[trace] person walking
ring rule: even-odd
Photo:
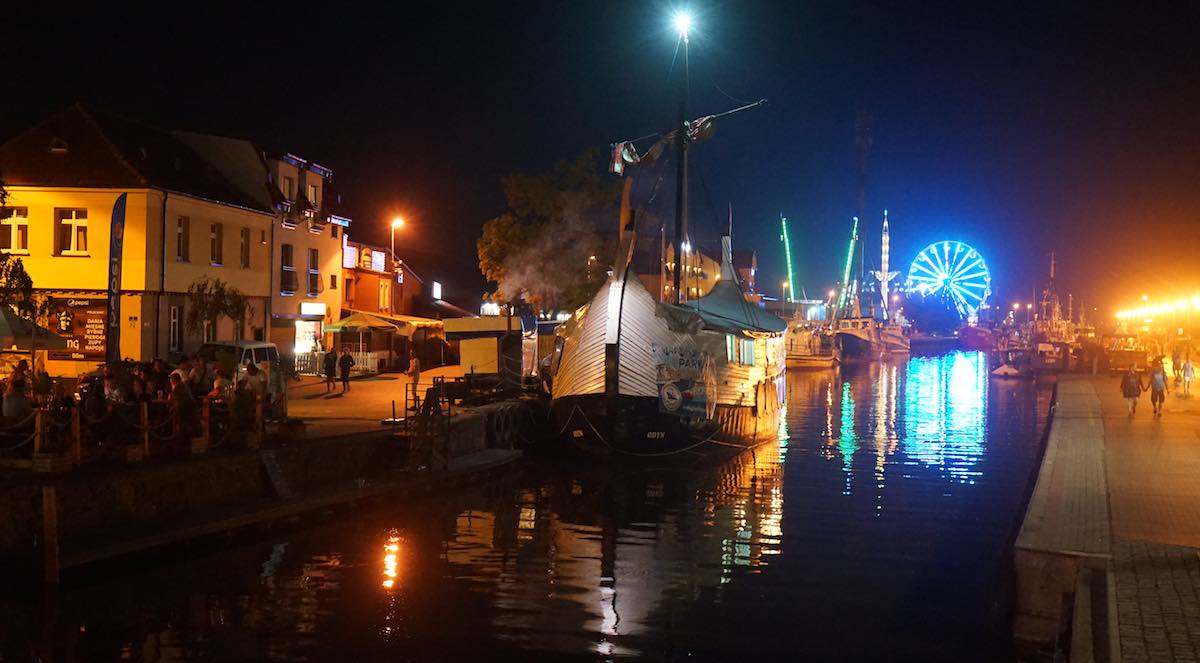
[[[327,393],[330,393],[334,388],[337,375],[338,358],[334,349],[325,353],[324,358],[323,372],[326,379],[326,383]]]
[[[1161,360],[1155,364],[1149,377],[1149,386],[1151,393],[1151,402],[1154,409],[1155,416],[1161,416],[1162,412],[1162,408],[1169,385],[1169,379],[1167,375],[1162,361]]]
[[[342,384],[342,394],[348,392],[350,388],[349,381],[351,368],[355,365],[355,361],[347,349],[343,349],[342,354],[338,361],[338,367],[340,371],[340,376]]]
[[[1194,367],[1190,359],[1190,356],[1185,358],[1182,369],[1182,381],[1183,391],[1182,396],[1186,398],[1190,398],[1190,385],[1194,379],[1195,375]]]
[[[412,351],[410,360],[406,374],[409,378],[412,392],[412,404],[413,408],[419,408],[420,401],[419,394],[419,386],[421,367],[418,355]]]
[[[1128,370],[1123,377],[1121,383],[1121,388],[1122,396],[1126,399],[1128,408],[1128,413],[1131,418],[1135,414],[1137,405],[1142,391],[1142,383],[1140,378],[1136,372],[1135,365],[1131,364]]]
[[[1174,348],[1172,355],[1172,364],[1173,376],[1177,385],[1180,381],[1182,376],[1182,364],[1181,353],[1178,346]]]

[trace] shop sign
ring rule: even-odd
[[[66,340],[66,348],[48,350],[47,357],[52,360],[104,361],[106,352],[106,332],[107,300],[99,298],[52,298],[48,298],[50,327]]]

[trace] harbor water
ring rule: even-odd
[[[776,441],[713,468],[596,467],[556,456],[529,460],[518,473],[486,485],[249,542],[237,542],[90,576],[65,586],[57,599],[3,605],[3,660],[22,660],[35,651],[71,652],[75,660],[212,661],[600,660],[626,657],[648,660],[1011,660],[1007,618],[1011,589],[1009,547],[1036,461],[1051,394],[1045,384],[990,379],[982,353],[955,353],[787,375],[788,401]]]

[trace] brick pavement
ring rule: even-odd
[[[1185,399],[1172,392],[1168,397],[1162,418],[1154,418],[1145,396],[1136,415],[1129,417],[1119,393],[1117,378],[1092,378],[1102,404],[1110,512],[1113,536],[1113,569],[1115,578],[1119,636],[1123,661],[1150,662],[1200,661],[1200,397]]]
[[[1114,543],[1114,571],[1117,591],[1118,625],[1122,660],[1128,663],[1200,661],[1200,554],[1193,548],[1140,541],[1121,540]]]
[[[410,380],[403,374],[383,374],[383,375],[351,380],[349,394],[342,396],[340,382],[332,394],[326,394],[323,379],[306,377],[288,387],[288,415],[305,420],[310,438],[350,434],[370,430],[379,430],[380,420],[391,416],[391,401],[396,400],[397,416],[403,417],[404,395]],[[435,375],[451,379],[462,375],[461,367],[455,365],[431,369],[421,373],[421,385],[431,384]]]

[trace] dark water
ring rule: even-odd
[[[1006,643],[1004,553],[1035,457],[1050,392],[1031,383],[988,380],[983,355],[959,354],[788,376],[789,403],[777,442],[710,470],[589,469],[559,460],[531,462],[519,475],[468,492],[370,514],[252,544],[96,579],[66,590],[58,605],[25,611],[9,605],[3,641],[4,660],[20,660],[31,647],[54,646],[80,660],[212,661],[544,660],[634,657],[652,660],[877,660],[978,661],[1012,659]]]

